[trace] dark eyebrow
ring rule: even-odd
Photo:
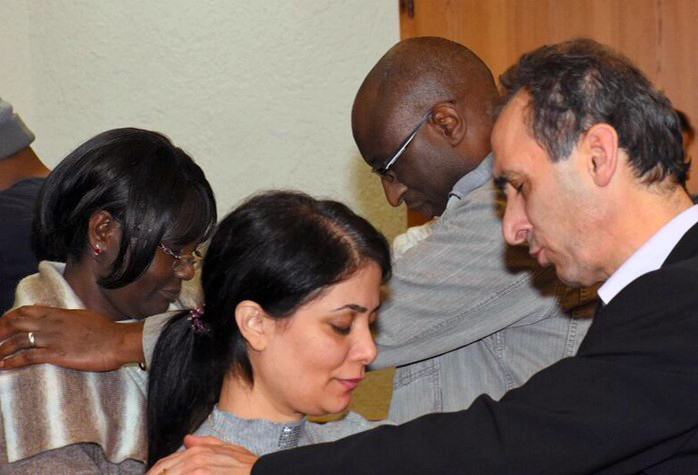
[[[348,304],[333,310],[333,312],[336,312],[347,309],[351,310],[357,313],[364,313],[369,311],[369,309],[357,304]],[[382,303],[370,311],[372,312],[370,313],[378,312],[382,305]]]
[[[355,304],[348,304],[341,307],[337,308],[333,310],[334,312],[339,311],[346,309],[349,309],[354,311],[358,313],[363,313],[367,311],[368,309],[362,306]]]
[[[501,191],[503,191],[507,183],[507,178],[505,175],[501,175],[494,178],[494,183],[496,188],[497,188]]]

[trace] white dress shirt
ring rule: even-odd
[[[623,263],[599,289],[598,294],[604,304],[608,304],[622,289],[641,276],[645,274],[660,268],[673,249],[687,231],[698,222],[698,205],[694,205],[678,215],[665,225]]]

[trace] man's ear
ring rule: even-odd
[[[256,351],[262,351],[266,348],[269,338],[269,323],[272,323],[260,305],[253,301],[248,300],[244,300],[237,305],[235,311],[235,317],[237,325],[241,334],[248,344],[250,348]]]
[[[429,120],[430,124],[434,126],[449,143],[452,146],[457,146],[465,137],[467,128],[464,117],[458,110],[452,102],[441,102],[434,106],[431,111],[431,116]]]
[[[94,256],[96,257],[105,252],[111,250],[118,249],[120,244],[121,230],[118,223],[108,211],[104,210],[99,210],[91,215],[88,224],[88,243]]]
[[[585,133],[582,139],[581,147],[588,155],[589,159],[587,163],[588,171],[597,186],[604,187],[610,183],[617,169],[619,156],[618,151],[618,138],[617,133],[611,125],[602,123],[593,126]]]

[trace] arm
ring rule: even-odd
[[[282,473],[460,473],[464,472],[498,474],[523,473],[561,473],[596,473],[605,467],[615,467],[614,473],[635,473],[649,467],[679,459],[685,462],[698,451],[698,407],[694,402],[698,389],[698,355],[694,350],[698,336],[698,297],[694,296],[698,280],[684,275],[675,277],[657,274],[626,290],[600,312],[576,357],[565,359],[537,374],[522,387],[510,392],[498,403],[485,396],[478,397],[469,410],[452,413],[428,415],[401,426],[380,428],[333,443],[263,456],[254,467],[253,474]]]
[[[488,183],[470,194],[459,203],[446,211],[440,220],[434,224],[431,235],[411,249],[395,263],[393,277],[389,283],[390,297],[382,306],[378,320],[376,367],[403,365],[454,350],[509,326],[530,315],[544,317],[556,303],[554,287],[558,285],[551,270],[540,269],[524,248],[508,248],[501,235],[501,222],[498,215],[498,208],[502,203],[492,185]],[[543,285],[554,290],[544,297],[535,287]]]
[[[125,364],[144,361],[141,339],[144,323],[116,323],[94,312],[86,310],[70,310],[34,305],[21,307],[11,311],[0,318],[0,369],[8,369],[43,363],[49,363],[74,369],[90,371],[105,371],[117,369]],[[35,338],[35,348],[31,347],[28,335],[32,331]]]

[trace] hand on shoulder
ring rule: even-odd
[[[69,368],[86,371],[106,371],[118,369],[124,364],[143,361],[141,343],[142,323],[124,324],[114,322],[93,311],[85,310],[72,310],[34,305],[17,308],[0,317],[0,369],[9,369],[44,363],[48,363]]]
[[[258,456],[241,447],[227,444],[213,437],[204,437],[189,435],[183,440],[186,450],[175,453],[158,461],[147,473],[147,475],[157,475],[164,474],[169,475],[188,474],[211,475],[249,475]]]

